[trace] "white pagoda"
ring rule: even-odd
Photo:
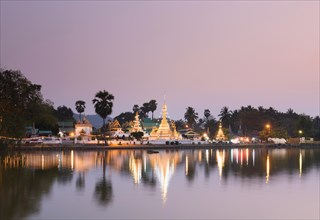
[[[135,119],[133,122],[133,126],[131,130],[131,134],[133,132],[143,132],[143,130],[141,126],[138,112],[136,112]]]
[[[149,140],[176,140],[180,137],[177,131],[176,130],[174,123],[172,121],[173,127],[172,125],[173,129],[172,131],[171,129],[167,119],[167,106],[164,102],[164,104],[162,108],[162,119],[159,127],[157,128],[153,128],[152,133],[151,131]]]
[[[224,134],[222,128],[222,126],[221,121],[219,127],[216,137],[216,140],[219,141],[225,141],[226,139],[225,135]]]

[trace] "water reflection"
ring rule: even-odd
[[[272,184],[274,176],[285,173],[290,175],[299,173],[301,179],[313,167],[320,168],[320,149],[307,150],[293,149],[272,149],[258,148],[256,149],[211,149],[176,151],[172,150],[162,151],[156,154],[149,154],[143,150],[118,150],[85,152],[77,151],[13,153],[0,156],[0,219],[6,219],[23,218],[38,211],[42,200],[45,195],[50,195],[51,190],[54,183],[65,185],[73,183],[78,191],[90,190],[95,200],[100,206],[108,206],[116,197],[113,187],[117,186],[112,184],[112,176],[107,172],[114,172],[122,174],[134,185],[150,186],[155,192],[160,189],[158,195],[165,204],[170,197],[170,184],[180,166],[184,177],[188,182],[197,181],[196,174],[203,172],[206,179],[213,175],[226,182],[230,176],[235,178],[260,179],[268,184]],[[93,187],[86,183],[86,176],[93,168],[101,172]],[[75,181],[72,180],[75,175]]]

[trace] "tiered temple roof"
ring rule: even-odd
[[[175,127],[174,122],[171,122],[171,127],[170,126],[167,119],[167,106],[164,102],[164,104],[162,108],[162,119],[159,127],[158,128],[154,128],[150,134],[150,140],[166,140],[179,139],[179,135]],[[172,129],[170,128],[172,127]]]

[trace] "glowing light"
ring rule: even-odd
[[[249,149],[247,147],[246,152],[246,165],[248,165],[249,157]]]
[[[299,168],[300,178],[302,174],[302,162],[303,164],[302,158],[302,154],[300,150],[299,159]]]
[[[233,164],[233,159],[234,161],[233,156],[233,150],[232,148],[230,152],[231,156],[231,161]]]
[[[301,130],[298,131],[300,135],[301,134],[304,132]]]
[[[270,166],[269,155],[267,155],[266,166],[266,181],[267,185],[269,181],[270,170]]]
[[[71,170],[75,169],[74,168],[74,153],[72,149],[71,154]]]
[[[239,150],[237,149],[235,149],[236,153],[236,162],[238,165],[239,161]]]
[[[141,180],[142,175],[141,171],[142,167],[141,161],[136,159],[135,159],[133,155],[131,155],[129,159],[129,169],[133,177],[134,181],[135,184],[139,184]]]
[[[253,148],[252,154],[253,162],[253,166],[255,166],[255,150]]]
[[[206,161],[208,164],[209,160],[209,150],[207,148],[205,155],[206,153]]]
[[[186,156],[185,170],[186,175],[188,175],[188,156]]]
[[[74,135],[74,132],[71,132],[70,135],[72,137],[74,137],[75,133]]]
[[[202,153],[201,149],[198,153],[198,161],[201,162],[202,160]]]
[[[216,158],[219,171],[219,175],[221,179],[222,174],[223,166],[224,168],[225,158],[225,151],[224,149],[221,153],[218,149],[216,152]]]
[[[44,169],[44,155],[42,154],[41,161],[41,165],[43,171]]]

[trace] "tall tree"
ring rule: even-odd
[[[152,113],[152,121],[154,117],[154,112],[157,108],[157,104],[156,100],[151,100],[149,103],[149,108]]]
[[[112,113],[113,104],[114,96],[108,92],[104,90],[96,93],[95,97],[92,101],[94,105],[95,108],[95,112],[103,119],[103,127],[104,135],[105,145],[107,145],[107,143],[105,135],[105,121],[106,117]]]
[[[146,115],[148,118],[148,113],[151,111],[150,106],[151,105],[147,102],[148,103],[143,103],[143,107],[142,105],[141,109]]]
[[[63,105],[64,106],[58,106],[57,108],[57,112],[56,110],[57,117],[59,121],[74,121],[73,114],[74,114],[71,108],[69,108]]]
[[[209,109],[205,109],[204,112],[204,116],[206,119],[207,122],[208,120],[211,115],[211,113]]]
[[[185,120],[186,120],[189,127],[194,127],[195,124],[197,119],[198,119],[198,113],[196,113],[194,108],[190,107],[189,106],[186,110],[185,114],[184,115]]]
[[[224,106],[221,110],[219,115],[217,116],[219,116],[221,121],[224,126],[225,127],[229,126],[232,112],[230,111],[228,107]]]
[[[43,103],[43,99],[40,91],[42,86],[35,84],[31,83],[20,71],[17,71],[0,69],[0,136],[17,137],[22,137],[25,132],[25,127],[30,120],[34,122],[38,114],[36,114],[37,107]]]
[[[140,109],[139,105],[135,104],[133,107],[133,112],[135,115],[137,111],[138,113]]]
[[[81,100],[78,100],[78,102],[77,100],[75,104],[76,108],[76,109],[79,114],[79,119],[81,122],[81,115],[84,111],[86,107],[85,104],[85,102]]]

